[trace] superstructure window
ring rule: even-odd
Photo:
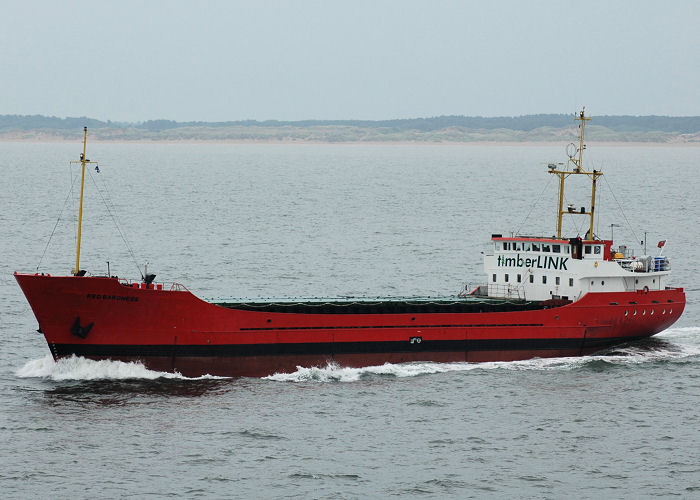
[[[587,254],[591,254],[592,250],[590,245],[586,245],[584,248],[584,253]]]
[[[505,275],[504,281],[505,279],[505,282],[509,282],[509,275],[507,272]]]
[[[561,245],[555,244],[556,245],[552,245],[552,249],[553,253],[560,253],[561,251]]]
[[[543,275],[542,278],[542,283],[545,284],[547,283],[547,279],[546,275]]]
[[[517,281],[519,284],[522,280],[522,278],[521,274],[517,274]]]
[[[514,242],[513,245],[513,250],[518,251],[522,250],[521,249],[521,246],[519,242]]]
[[[556,277],[555,279],[555,283],[556,285],[560,285],[560,277]]]
[[[510,245],[509,242],[503,242],[503,250],[507,250],[506,251],[510,249]]]
[[[492,276],[492,281],[495,282],[497,281],[497,276],[498,275],[494,274]]]
[[[596,245],[594,248],[594,253],[596,254],[600,254],[601,252],[601,246]]]
[[[545,252],[549,252],[550,250],[550,245],[548,244],[543,244],[542,247],[542,251]]]
[[[569,286],[572,287],[574,286],[574,280],[573,278],[569,278]]]
[[[531,274],[529,277],[529,279],[530,283],[534,283],[534,275]]]
[[[524,242],[523,245],[523,251],[530,251],[531,247],[531,244],[527,242]]]
[[[539,243],[532,243],[532,251],[540,251],[540,247]]]

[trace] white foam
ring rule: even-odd
[[[700,356],[700,345],[697,341],[697,335],[700,331],[699,327],[668,329],[661,338],[674,341],[673,345],[656,349],[638,346],[618,347],[609,354],[575,357],[537,358],[522,361],[469,363],[465,362],[444,363],[430,362],[416,362],[400,364],[387,364],[358,368],[349,368],[330,363],[323,367],[315,367],[307,368],[298,366],[294,373],[278,373],[264,378],[268,380],[283,382],[304,382],[308,381],[327,382],[353,382],[359,380],[364,376],[383,375],[400,378],[439,373],[478,370],[574,370],[593,362],[600,361],[618,365],[633,365],[661,361],[681,361],[696,356]],[[679,339],[694,339],[694,344],[678,343]]]
[[[656,338],[677,341],[689,341],[700,346],[700,327],[678,327],[676,328],[669,328],[653,337]]]
[[[400,378],[428,374],[462,370],[469,370],[479,368],[479,364],[459,363],[414,362],[414,363],[395,364],[387,363],[382,365],[359,368],[342,367],[335,363],[330,363],[323,367],[312,367],[308,368],[297,366],[297,371],[290,373],[278,373],[264,378],[269,380],[278,381],[300,382],[305,381],[315,381],[326,382],[331,381],[350,382],[359,380],[364,375],[385,375]]]
[[[331,363],[323,367],[298,367],[294,373],[278,373],[264,378],[271,381],[290,382],[316,381],[321,382],[354,382],[365,376],[386,376],[400,378],[439,373],[478,370],[573,370],[595,361],[603,361],[617,365],[637,364],[667,360],[671,361],[680,360],[700,355],[700,327],[680,327],[667,330],[653,337],[672,343],[657,349],[635,346],[618,347],[610,354],[579,357],[537,358],[523,361],[474,363],[460,362],[451,363],[419,362],[399,364],[386,364],[361,368],[350,368]],[[75,356],[55,361],[48,355],[42,358],[29,361],[15,372],[16,376],[23,378],[40,378],[57,381],[66,380],[113,380],[136,379],[152,380],[161,378],[191,380],[226,378],[207,375],[191,378],[174,373],[149,370],[142,363],[104,360],[97,361]]]
[[[42,358],[29,361],[15,372],[15,375],[21,378],[41,378],[55,381],[74,380],[114,380],[137,379],[153,380],[161,378],[172,379],[195,380],[221,378],[208,375],[192,378],[185,377],[177,373],[172,373],[149,370],[142,363],[105,360],[98,361],[76,356],[61,359],[55,361],[48,355]]]

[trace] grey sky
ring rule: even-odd
[[[65,1],[1,0],[0,39],[0,114],[38,114],[132,121],[158,119],[218,121],[248,119],[385,119],[460,114],[490,116],[572,112],[584,104],[592,114],[621,114],[700,115],[700,2],[693,0],[661,1],[349,1]]]

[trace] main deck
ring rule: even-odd
[[[363,298],[320,298],[298,299],[256,299],[252,300],[238,299],[215,301],[210,303],[230,309],[271,313],[315,314],[342,314],[353,315],[376,314],[404,314],[505,312],[539,310],[564,305],[571,301],[534,301],[473,296],[449,297]]]

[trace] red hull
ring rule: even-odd
[[[96,359],[138,360],[154,370],[177,371],[185,375],[257,376],[294,371],[297,366],[322,366],[331,360],[343,366],[356,367],[412,361],[508,361],[542,357],[574,356],[588,354],[613,345],[653,335],[667,328],[679,318],[685,306],[685,295],[682,287],[657,291],[589,293],[576,302],[554,308],[500,312],[428,312],[365,314],[312,314],[240,310],[204,302],[187,291],[170,291],[129,287],[112,278],[14,274],[31,306],[55,358],[74,354]]]

